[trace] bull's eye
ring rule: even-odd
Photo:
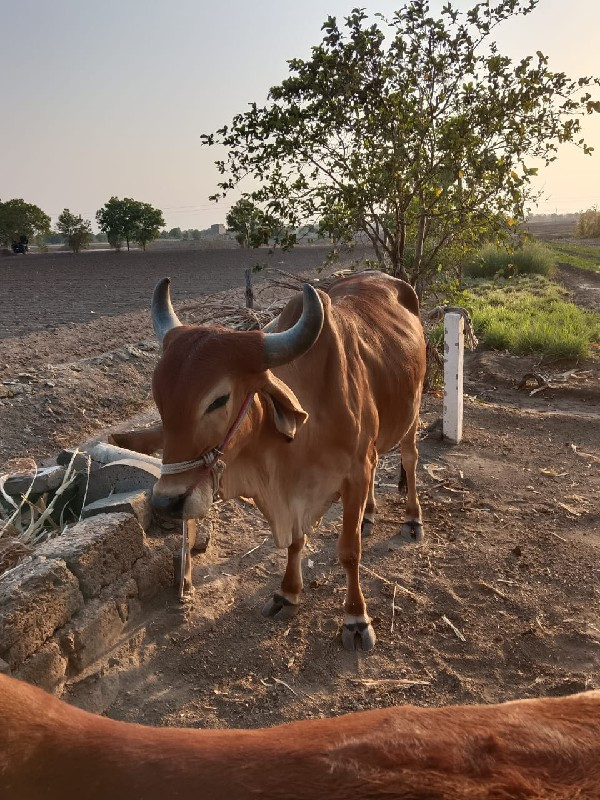
[[[230,394],[226,394],[221,396],[220,396],[213,401],[206,410],[207,414],[208,413],[212,412],[217,409],[224,406],[229,400]]]

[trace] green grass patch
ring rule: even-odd
[[[600,273],[600,246],[585,245],[557,242],[552,242],[547,245],[555,254],[556,260],[560,263],[565,263],[572,266]]]
[[[523,247],[512,251],[501,249],[492,244],[485,245],[470,262],[464,265],[464,275],[475,278],[488,278],[501,277],[508,278],[515,275],[536,274],[550,276],[556,267],[556,255],[544,245],[536,241],[526,243]]]
[[[484,346],[491,349],[507,350],[515,354],[540,354],[547,360],[578,360],[591,356],[591,345],[600,341],[600,315],[580,308],[566,299],[566,291],[542,276],[525,276],[509,279],[497,279],[493,282],[480,280],[470,282],[465,291],[465,304],[471,315],[477,335]]]

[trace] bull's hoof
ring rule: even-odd
[[[400,541],[413,544],[418,544],[422,542],[424,536],[422,523],[416,520],[412,520],[403,523],[398,538]]]
[[[344,623],[342,630],[342,641],[344,648],[348,651],[352,652],[360,650],[367,652],[375,648],[376,636],[371,623],[363,622],[356,622],[354,623]]]
[[[286,621],[292,619],[295,615],[298,609],[298,605],[294,604],[285,597],[275,592],[272,597],[267,602],[261,612],[263,617],[272,618],[281,621]]]
[[[372,533],[374,525],[374,519],[364,516],[361,525],[361,537],[368,538]]]
[[[190,582],[186,580],[183,585],[184,586],[179,588],[178,599],[181,604],[191,602],[195,593],[195,589]]]

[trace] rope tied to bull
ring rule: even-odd
[[[473,351],[477,346],[478,342],[469,313],[465,308],[456,306],[438,306],[429,311],[422,313],[422,320],[425,326],[435,325],[443,319],[446,313],[458,313],[463,317],[464,327],[465,345]],[[438,385],[442,378],[443,366],[443,357],[436,339],[431,336],[431,329],[426,337],[426,374],[424,382],[424,390],[429,391]]]
[[[471,350],[475,350],[478,344],[478,340],[476,336],[471,318],[468,311],[464,307],[450,306],[438,306],[427,312],[426,316],[427,320],[432,323],[438,323],[448,313],[456,313],[461,315],[464,320],[464,333],[466,346]]]
[[[237,416],[221,444],[205,453],[197,458],[185,461],[166,464],[161,464],[161,475],[170,475],[182,473],[200,467],[211,472],[213,479],[213,494],[216,499],[220,488],[221,477],[226,465],[219,457],[223,455],[229,443],[241,425],[249,410],[255,393],[250,391],[246,396],[241,408]]]

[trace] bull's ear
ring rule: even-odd
[[[308,418],[307,412],[303,409],[295,395],[285,383],[277,378],[269,371],[267,375],[267,381],[260,390],[261,395],[266,399],[271,417],[276,429],[290,441],[294,439],[297,430]]]

